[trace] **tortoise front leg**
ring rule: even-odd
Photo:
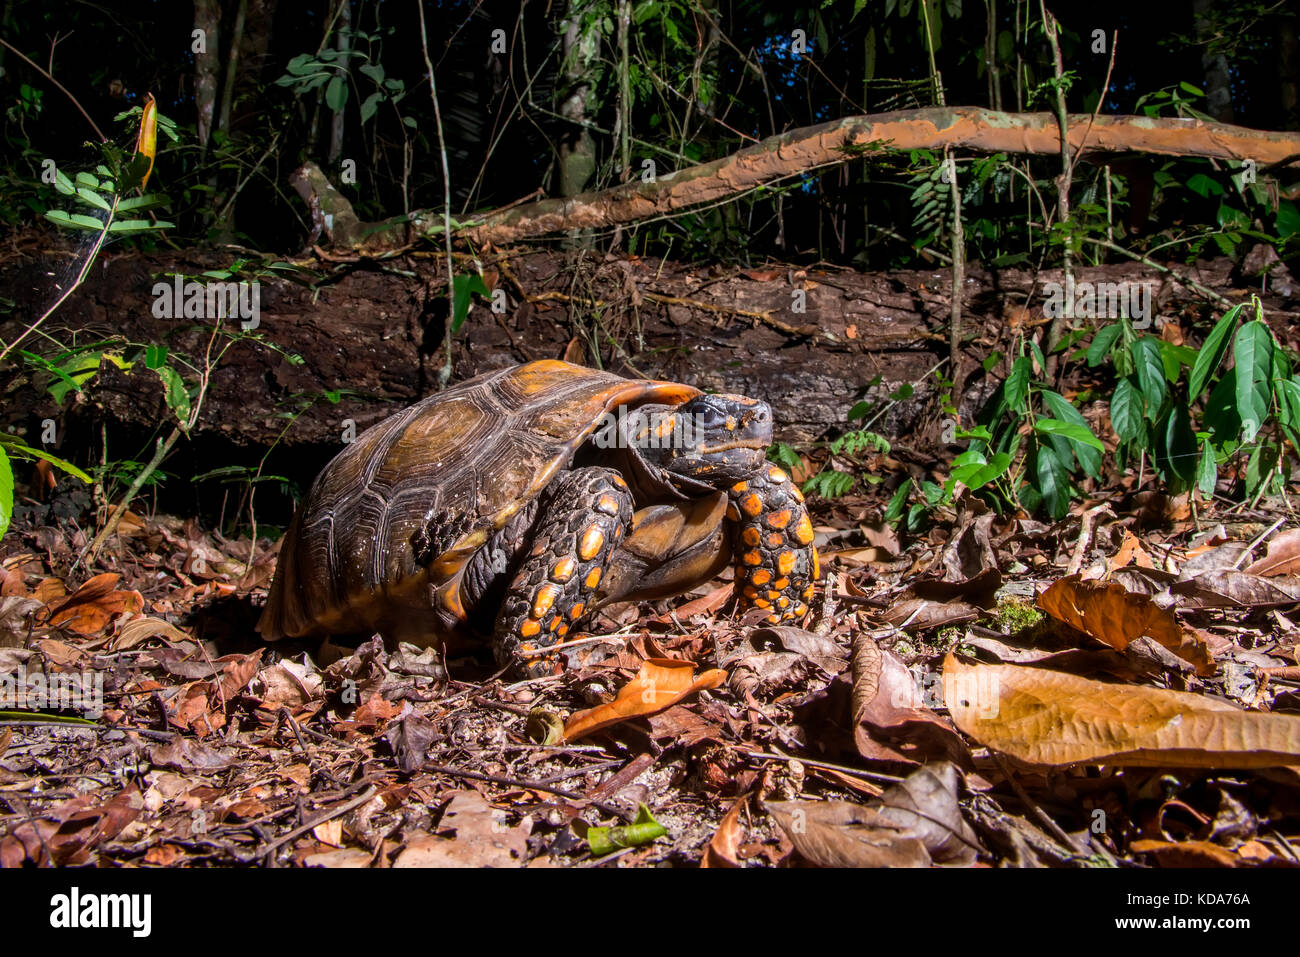
[[[736,591],[742,610],[754,607],[771,610],[765,622],[799,624],[805,618],[820,572],[818,555],[813,543],[814,533],[802,494],[783,470],[768,464],[752,479],[738,483],[729,490],[728,516],[734,523],[733,548],[736,564]]]
[[[613,553],[632,523],[633,495],[622,477],[612,469],[594,467],[579,469],[561,477],[541,505],[530,544],[509,587],[494,627],[494,650],[498,663],[533,678],[563,670],[560,655],[546,652],[595,610],[597,591]]]

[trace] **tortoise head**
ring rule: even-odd
[[[623,436],[624,441],[647,466],[662,473],[669,482],[683,491],[722,490],[753,475],[761,466],[772,440],[773,415],[765,402],[738,395],[713,394],[698,396],[676,407],[644,406],[629,415]]]

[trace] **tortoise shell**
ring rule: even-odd
[[[618,407],[653,403],[676,406],[701,394],[698,389],[678,383],[631,379],[559,361],[544,360],[485,374],[423,400],[368,429],[329,463],[305,496],[283,540],[275,578],[258,629],[269,640],[385,629],[405,612],[429,614],[433,592],[456,576],[469,558],[527,504],[537,499],[598,426]]]

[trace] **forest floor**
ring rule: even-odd
[[[565,675],[516,683],[494,673],[487,657],[444,660],[435,652],[371,641],[320,667],[314,648],[259,644],[251,629],[275,564],[270,540],[228,539],[179,519],[130,515],[92,573],[73,569],[87,536],[72,520],[19,518],[5,539],[0,604],[0,674],[25,676],[29,698],[0,705],[0,864],[132,866],[767,866],[856,864],[1014,866],[1300,865],[1300,635],[1293,618],[1300,595],[1300,531],[1277,521],[1286,511],[1209,510],[1141,489],[1087,502],[1058,524],[994,512],[967,497],[920,536],[902,540],[879,518],[883,501],[848,496],[814,509],[828,585],[808,629],[752,627],[729,616],[729,583],[656,605],[625,606],[590,629],[608,640],[580,646]]]

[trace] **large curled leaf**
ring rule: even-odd
[[[1045,669],[1012,665],[963,665],[950,652],[944,663],[944,697],[956,726],[982,744],[1029,763],[1051,765],[1093,763],[1119,766],[1229,768],[1280,767],[1300,763],[1300,717],[1244,711],[1223,701],[1202,695],[1147,687],[1109,684]]]

